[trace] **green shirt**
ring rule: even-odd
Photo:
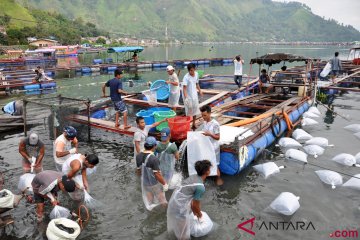
[[[170,145],[168,149],[167,148],[166,153],[170,154],[174,154],[179,151],[178,150],[178,149],[175,143],[170,143]],[[162,144],[164,143],[159,142],[157,145],[155,152],[159,154],[164,151],[167,147],[168,143],[166,144]]]

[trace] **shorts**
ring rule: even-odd
[[[24,159],[22,161],[22,165],[24,173],[30,173],[31,171],[31,164],[28,160]],[[37,173],[41,172],[43,170],[42,165],[41,163],[40,167],[34,168],[34,172]]]
[[[122,113],[127,112],[127,108],[125,103],[121,100],[120,101],[114,102],[112,103],[114,103],[115,111],[121,112]]]
[[[43,197],[43,195],[35,193],[34,194],[34,199],[35,203],[44,203],[47,197]],[[52,194],[56,197],[57,197],[57,193],[53,193],[52,191]]]
[[[234,75],[234,81],[240,88],[242,81],[242,75]]]
[[[268,87],[273,86],[269,83],[264,83],[263,82],[262,87]]]

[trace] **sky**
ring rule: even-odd
[[[331,18],[337,20],[337,21],[346,25],[351,25],[360,31],[360,0],[292,0],[290,1],[294,1],[304,3],[310,7],[313,13],[322,17],[325,17],[326,19]],[[290,0],[274,0],[272,1],[285,2],[289,2]]]

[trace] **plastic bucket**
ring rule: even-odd
[[[157,91],[147,90],[143,91],[142,90],[142,94],[146,97],[147,102],[151,105],[157,105]]]
[[[50,83],[45,83],[41,84],[41,88],[43,89],[50,88],[55,88],[56,86],[56,82],[52,82]]]
[[[168,119],[168,125],[171,131],[171,138],[174,140],[179,140],[186,139],[187,135],[187,132],[190,131],[190,124],[192,120],[192,117],[188,116],[184,117],[180,116],[176,116],[176,117]]]
[[[170,86],[167,84],[166,84],[165,80],[157,80],[151,84],[150,90],[156,90],[157,96],[157,100],[165,100],[169,97],[170,91]]]
[[[155,112],[154,115],[155,122],[158,122],[164,119],[168,118],[172,118],[176,116],[176,113],[172,110],[168,111],[163,111]],[[162,123],[155,128],[159,131],[160,131],[164,128],[169,127],[168,122],[163,122],[165,123]]]
[[[150,125],[154,123],[155,122],[153,114],[155,112],[148,110],[142,110],[137,113],[136,114],[137,117],[143,117],[145,121],[146,126],[147,125]]]

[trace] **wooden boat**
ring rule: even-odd
[[[25,51],[25,60],[26,64],[35,64],[49,62],[56,63],[55,52],[57,50],[50,48],[40,48],[42,49],[30,50]]]
[[[348,60],[353,61],[351,62],[355,65],[360,65],[360,47],[353,47],[355,48],[351,48],[349,52],[348,59]]]
[[[71,57],[76,56],[78,55],[78,51],[77,53],[78,46],[52,46],[51,48],[56,50],[55,52],[55,56],[58,57]]]

